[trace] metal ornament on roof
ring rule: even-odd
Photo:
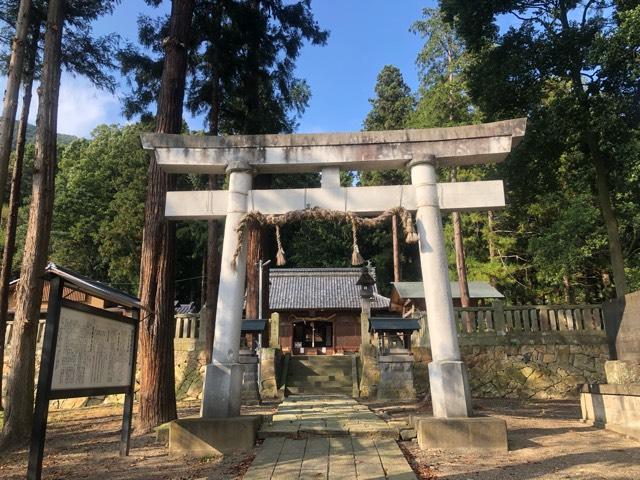
[[[410,244],[418,242],[418,235],[415,229],[411,213],[402,207],[395,207],[387,210],[375,217],[361,217],[350,211],[345,212],[314,207],[306,209],[288,212],[284,214],[273,214],[265,215],[258,211],[249,212],[243,216],[236,230],[238,238],[238,243],[232,259],[232,265],[235,269],[249,227],[253,225],[258,226],[270,225],[275,227],[278,250],[276,260],[277,266],[283,266],[286,262],[284,251],[281,240],[280,227],[288,223],[299,222],[303,220],[315,220],[350,223],[352,227],[353,250],[352,255],[352,265],[363,265],[364,260],[360,253],[357,240],[357,229],[361,227],[371,228],[379,226],[395,215],[399,216],[405,235],[405,241]]]

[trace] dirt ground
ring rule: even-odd
[[[507,422],[508,432],[509,452],[501,455],[447,454],[437,450],[421,451],[416,442],[399,442],[417,472],[421,473],[423,479],[456,480],[530,479],[543,480],[569,479],[610,480],[640,480],[640,443],[609,431],[596,428],[581,422],[579,402],[570,401],[542,401],[523,403],[518,401],[498,400],[474,400],[474,408],[476,412],[501,418]],[[411,411],[430,412],[429,407],[405,408],[388,406],[374,410],[388,419],[404,419]]]
[[[52,480],[92,479],[127,480],[149,479],[158,480],[188,480],[195,479],[240,480],[256,454],[252,452],[233,456],[196,458],[169,456],[165,445],[157,443],[153,433],[142,435],[133,434],[129,457],[119,458],[119,436],[122,418],[122,406],[108,406],[50,412],[42,474],[43,479]],[[0,480],[25,479],[28,449],[22,448],[7,454],[0,452]],[[179,417],[197,415],[200,404],[179,404]],[[243,407],[243,414],[272,414],[275,410],[274,406]]]
[[[415,441],[401,442],[401,446],[421,480],[514,479],[543,479],[640,480],[640,443],[607,431],[594,428],[579,421],[579,407],[577,402],[544,401],[529,403],[499,400],[474,401],[476,411],[506,419],[509,431],[509,453],[496,456],[484,456],[471,453],[454,455],[436,451],[420,451]],[[51,412],[45,451],[43,478],[68,480],[106,478],[115,480],[156,479],[185,479],[240,480],[254,456],[254,452],[222,458],[168,457],[166,446],[156,443],[154,434],[134,435],[130,457],[121,459],[118,455],[121,407],[114,406]],[[21,479],[25,477],[27,450],[23,448],[9,453],[0,453],[0,479]],[[371,404],[372,409],[387,419],[400,420],[415,412],[428,412],[428,405],[386,405]],[[272,414],[276,409],[271,406],[247,408],[246,413]],[[198,404],[181,405],[180,416],[197,414]]]

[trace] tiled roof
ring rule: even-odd
[[[176,300],[174,304],[175,306],[175,314],[188,314],[197,313],[197,308],[194,302],[191,302],[187,304],[181,304],[177,301]]]
[[[490,284],[484,281],[469,281],[468,284],[470,298],[504,298],[504,296]],[[392,284],[397,291],[400,298],[408,299],[413,298],[424,298],[423,282],[392,282]],[[458,281],[451,281],[450,283],[452,298],[460,298],[460,291]]]
[[[338,309],[352,310],[359,310],[361,306],[359,288],[356,283],[360,275],[360,268],[294,268],[290,269],[270,269],[270,298],[269,303],[270,309],[275,311],[284,310]],[[374,284],[374,295],[372,302],[372,309],[386,309],[389,305],[389,299],[379,294]],[[371,273],[375,279],[375,270]]]

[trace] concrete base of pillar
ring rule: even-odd
[[[243,370],[241,363],[225,364],[214,361],[213,363],[206,365],[205,370],[203,390],[203,398],[201,410],[201,417],[208,418],[220,418],[239,417],[240,413]]]
[[[495,453],[506,453],[508,450],[506,421],[491,417],[445,418],[423,417],[413,417],[412,422],[417,433],[418,443],[421,449],[434,448],[454,452],[468,451]]]
[[[245,416],[230,418],[188,418],[172,421],[169,430],[169,454],[189,455],[198,457],[225,454],[252,449],[254,447],[258,431],[262,422],[262,416]]]
[[[598,427],[602,427],[635,439],[640,441],[640,384],[621,385],[597,384],[582,385],[580,398],[581,400],[582,418],[585,422],[589,422]]]
[[[433,416],[438,418],[467,417],[471,416],[472,412],[472,408],[467,369],[463,362],[459,361],[433,361],[428,366],[429,372],[430,386],[433,409]]]

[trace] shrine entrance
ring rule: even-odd
[[[411,212],[415,212],[415,231],[407,232],[418,244],[427,311],[428,330],[423,329],[421,344],[430,346],[432,360],[428,368],[434,418],[466,418],[472,414],[467,371],[461,359],[453,308],[442,219],[442,212],[496,210],[505,206],[503,181],[438,183],[437,168],[501,162],[522,139],[526,128],[526,118],[486,124],[442,128],[368,132],[210,137],[194,135],[143,134],[143,148],[154,151],[158,167],[167,173],[228,174],[228,190],[208,191],[170,191],[166,195],[165,216],[173,220],[198,220],[225,219],[224,233],[212,363],[206,366],[201,414],[205,418],[239,417],[243,369],[239,361],[239,349],[243,317],[247,248],[247,217],[260,218],[276,227],[290,216],[308,215],[318,210],[330,220],[334,215],[347,216],[354,228],[354,246],[357,226],[371,217],[395,211],[408,213],[408,225],[414,227]],[[340,186],[340,170],[357,171],[399,169],[410,169],[411,185],[344,187]],[[300,173],[321,172],[321,188],[270,190],[252,190],[252,178],[257,173]],[[362,321],[361,332],[368,332],[368,322]]]
[[[334,353],[333,348],[334,344],[333,333],[333,323],[324,321],[306,321],[298,321],[293,323],[292,350],[293,354],[314,355],[330,355]]]

